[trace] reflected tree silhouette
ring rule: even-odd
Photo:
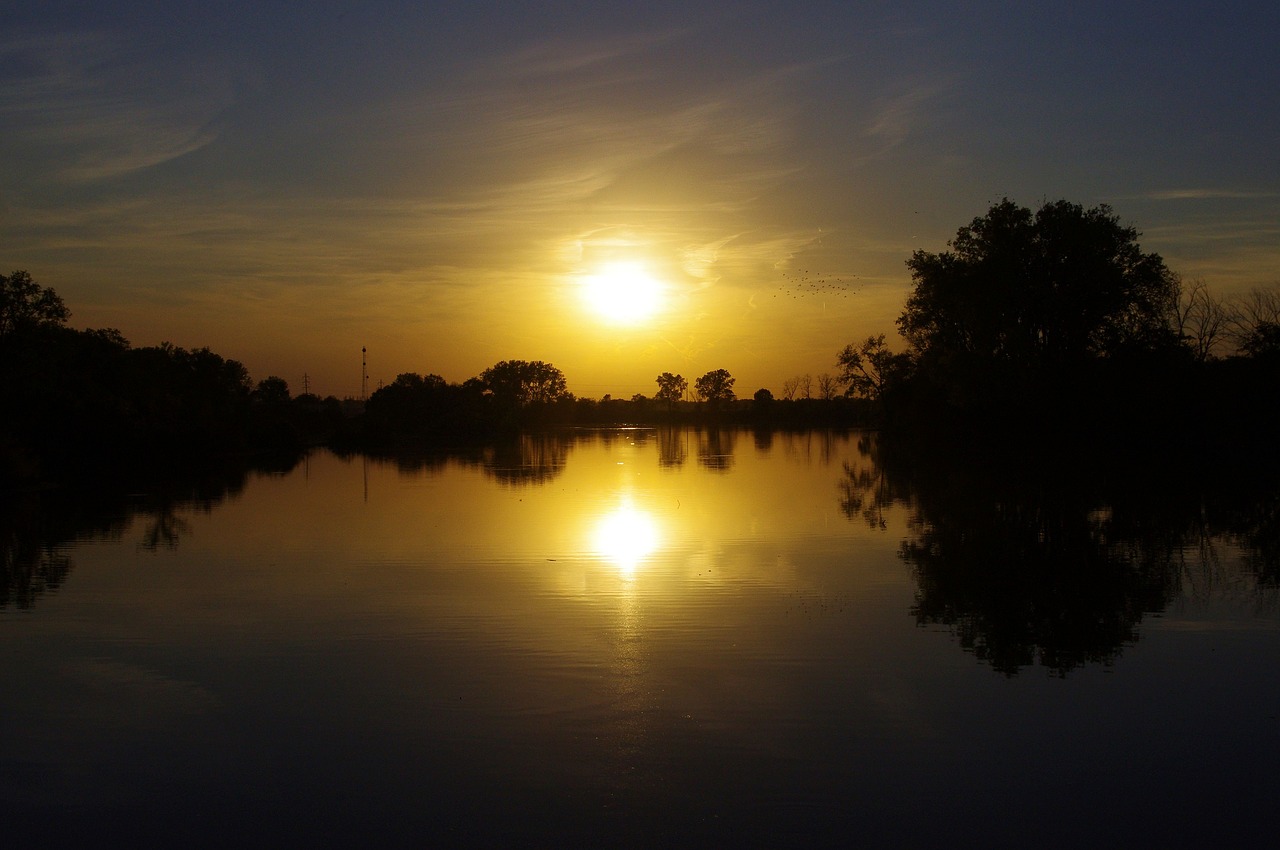
[[[485,453],[484,470],[495,479],[505,484],[545,484],[560,474],[563,470],[569,454],[577,438],[572,435],[556,434],[524,434],[513,440],[499,443]]]
[[[770,428],[756,428],[752,430],[753,441],[758,452],[767,454],[772,451],[774,440],[774,430]]]
[[[1230,538],[1242,548],[1247,568],[1261,586],[1269,588],[1280,588],[1280,487],[1269,492],[1253,493],[1238,493],[1234,504],[1226,508],[1214,505],[1210,521],[1221,527]]]
[[[607,445],[623,441],[644,445],[656,437],[660,464],[668,465],[684,463],[684,433],[679,430],[659,430],[639,428],[616,429],[580,429],[522,433],[517,436],[479,444],[437,448],[431,451],[401,450],[369,454],[377,460],[394,464],[400,473],[433,475],[452,465],[477,468],[501,483],[511,485],[541,485],[552,481],[562,473],[572,450],[581,442],[598,440]]]
[[[697,457],[699,464],[710,470],[719,471],[727,471],[732,468],[734,461],[733,457],[737,436],[736,431],[725,429],[709,429],[697,431]]]
[[[149,515],[140,546],[151,551],[162,549],[176,549],[181,538],[190,534],[192,530],[190,522],[177,515],[177,506],[169,504]]]
[[[181,515],[195,512],[208,513],[221,503],[234,498],[244,489],[251,474],[274,474],[293,468],[297,457],[262,462],[252,466],[232,462],[218,469],[169,470],[163,478],[141,476],[137,480],[83,483],[78,487],[11,495],[0,502],[0,607],[31,608],[42,595],[55,591],[65,584],[76,564],[66,550],[77,541],[88,539],[119,540],[140,521],[139,546],[145,550],[174,549],[191,531],[191,524]]]
[[[817,461],[825,465],[831,462],[838,448],[844,444],[849,436],[848,430],[811,427],[802,427],[778,432],[782,437],[783,450],[788,457],[807,464]],[[864,431],[862,439],[867,439]]]
[[[1146,614],[1163,610],[1180,589],[1174,556],[1179,540],[1169,529],[1123,527],[1128,523],[1113,513],[1094,510],[1077,494],[1045,490],[1017,493],[976,492],[970,485],[961,491],[922,491],[917,496],[919,536],[902,544],[901,556],[913,569],[918,585],[914,615],[919,623],[951,626],[963,647],[1009,676],[1036,662],[1059,675],[1088,662],[1110,663],[1138,636],[1137,627]]]
[[[451,463],[460,463],[465,466],[480,464],[481,460],[478,451],[473,453],[445,452],[420,453],[416,452],[398,453],[388,458],[380,454],[369,454],[379,460],[389,460],[401,474],[424,474],[429,476],[440,473]]]
[[[1277,510],[1277,504],[1273,501],[1269,507],[1265,516],[1259,518],[1258,524],[1254,526],[1246,536],[1250,552],[1248,559],[1260,582],[1269,587],[1280,587],[1280,510]]]
[[[71,559],[61,551],[57,542],[40,540],[39,535],[29,534],[22,520],[14,521],[17,517],[7,516],[0,526],[0,610],[12,606],[19,609],[30,609],[40,595],[55,591],[65,582],[73,567]]]
[[[843,474],[838,484],[841,511],[848,519],[861,518],[869,527],[883,529],[887,526],[885,512],[893,504],[910,502],[910,492],[903,482],[889,478],[889,466],[879,461],[878,434],[865,432],[858,437],[857,448],[862,462],[856,464],[849,461],[842,461]]]
[[[873,434],[859,441],[860,464],[846,463],[839,487],[841,512],[874,527],[885,527],[886,509],[895,504],[909,507],[908,536],[900,546],[900,556],[912,570],[918,587],[912,613],[920,625],[946,625],[964,649],[1009,677],[1030,666],[1042,666],[1059,677],[1085,664],[1114,662],[1126,647],[1139,639],[1139,625],[1148,614],[1165,611],[1174,599],[1223,580],[1220,549],[1241,547],[1249,591],[1258,599],[1276,581],[1277,501],[1273,486],[1268,497],[1244,489],[1234,480],[1206,490],[1170,469],[1162,479],[1150,467],[1083,467],[1044,456],[967,457],[954,447],[940,456],[898,446],[888,452]]]
[[[686,462],[688,454],[687,441],[687,432],[683,429],[662,428],[658,430],[658,440],[659,466],[666,468],[680,467]]]

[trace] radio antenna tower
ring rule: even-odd
[[[368,380],[367,369],[367,348],[362,346],[362,378],[360,399],[362,402],[367,400],[367,384]]]

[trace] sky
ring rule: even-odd
[[[325,2],[1,2],[0,12],[0,269],[25,269],[64,298],[74,327],[117,327],[136,347],[168,342],[241,360],[256,380],[275,374],[321,395],[359,396],[362,348],[367,348],[369,391],[407,371],[464,381],[503,359],[544,360],[560,368],[579,397],[653,395],[657,374],[729,370],[742,397],[800,374],[832,372],[843,345],[882,332],[900,349],[894,325],[912,285],[905,263],[914,250],[942,251],[958,229],[1005,196],[1033,209],[1048,199],[1107,205],[1176,271],[1226,296],[1280,281],[1280,4],[1163,2],[825,2]],[[583,294],[596,284],[655,291],[653,303],[613,305],[626,321],[601,314]]]

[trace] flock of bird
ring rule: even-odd
[[[787,282],[779,287],[779,293],[774,293],[774,298],[780,294],[793,298],[811,295],[820,295],[844,298],[860,291],[852,286],[852,280],[840,277],[827,277],[820,273],[807,270],[797,270],[790,272],[783,272],[782,276]]]

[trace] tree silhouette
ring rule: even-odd
[[[904,353],[896,354],[888,349],[884,333],[868,337],[860,346],[848,345],[837,355],[837,365],[842,369],[839,380],[846,387],[845,395],[878,400],[883,394],[887,385],[895,379],[906,373],[910,366],[910,356]]]
[[[699,399],[714,404],[726,401],[732,401],[735,397],[733,386],[735,380],[726,369],[718,369],[706,373],[695,381],[695,391]]]
[[[668,409],[683,398],[688,388],[687,380],[680,375],[668,372],[664,372],[657,377],[658,391],[655,396],[656,399],[667,402]]]
[[[813,378],[810,374],[806,373],[795,378],[798,392],[803,399],[810,399],[812,395]]]
[[[21,332],[41,327],[64,325],[71,313],[53,289],[39,286],[26,270],[17,270],[7,276],[0,275],[0,340]]]
[[[1006,199],[960,230],[943,253],[916,251],[907,262],[915,287],[897,324],[924,369],[945,386],[963,391],[970,385],[1007,381],[1010,376],[1036,374],[1126,353],[1173,347],[1178,342],[1168,320],[1175,313],[1179,284],[1158,254],[1141,252],[1135,228],[1123,226],[1107,205],[1087,210],[1065,201],[1048,202],[1035,213]]]
[[[291,397],[287,381],[277,376],[270,376],[259,381],[254,389],[253,396],[257,401],[267,404],[283,404],[289,402]]]
[[[1228,320],[1228,332],[1240,352],[1252,358],[1280,356],[1280,286],[1269,289],[1256,288],[1230,306]]]
[[[460,385],[447,383],[441,376],[434,374],[401,373],[393,381],[375,392],[366,403],[363,425],[365,438],[380,449],[398,441],[415,441],[427,438],[472,438],[490,433],[492,424],[488,419],[483,386],[475,378]]]
[[[478,377],[497,400],[522,406],[535,403],[550,403],[569,397],[566,380],[562,372],[551,364],[540,361],[504,360],[487,369]]]
[[[1204,362],[1213,359],[1227,332],[1230,317],[1226,304],[1212,295],[1203,279],[1197,279],[1186,283],[1180,282],[1178,298],[1173,316],[1175,329],[1184,345],[1189,348],[1197,362]]]

